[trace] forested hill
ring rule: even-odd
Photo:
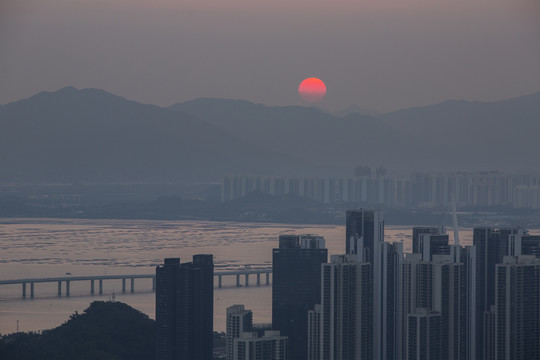
[[[95,301],[81,314],[74,313],[67,322],[54,329],[45,331],[41,334],[33,333],[19,333],[5,336],[0,339],[0,359],[7,360],[98,360],[146,360],[155,358],[155,338],[154,321],[141,312],[123,303]]]

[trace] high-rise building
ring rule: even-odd
[[[404,359],[401,355],[408,353],[407,347],[409,343],[408,335],[409,315],[418,315],[418,309],[423,309],[438,314],[438,320],[439,332],[435,341],[440,352],[438,359],[448,359],[457,360],[466,358],[467,344],[467,298],[466,267],[464,263],[458,263],[452,255],[433,255],[433,261],[426,261],[422,259],[421,254],[407,254],[401,267],[401,292],[399,312],[396,322],[398,337],[398,351],[396,355],[396,359]]]
[[[484,346],[484,359],[496,359],[496,348],[497,350],[496,341],[496,306],[492,305],[489,310],[484,317],[484,342],[487,346]]]
[[[476,330],[476,322],[477,318],[476,313],[477,307],[476,302],[478,298],[477,293],[476,280],[477,282],[477,261],[476,246],[466,246],[462,259],[465,265],[466,277],[466,299],[467,303],[466,308],[466,317],[467,321],[466,328],[466,332],[467,352],[466,359],[471,360],[476,360],[476,345],[477,341]]]
[[[356,210],[348,210],[346,213],[346,254],[357,254],[360,261],[369,262],[373,262],[374,250],[376,243],[384,242],[384,223],[382,211],[366,210],[361,208]]]
[[[423,261],[421,254],[409,254],[405,255],[401,268],[401,289],[399,303],[399,314],[396,318],[397,336],[398,336],[397,347],[397,359],[406,359],[407,349],[408,344],[407,340],[408,318],[409,314],[415,314],[417,309],[431,309],[432,305],[433,267],[431,262]]]
[[[515,257],[508,256],[504,258],[503,263],[496,265],[496,287],[495,292],[496,296],[495,311],[495,360],[515,360],[540,359],[540,261],[532,255]]]
[[[355,254],[358,261],[371,263],[373,267],[374,337],[374,358],[384,360],[391,360],[395,358],[399,336],[397,332],[396,320],[399,320],[398,303],[401,285],[399,280],[403,255],[403,247],[401,243],[392,244],[384,242],[384,226],[383,213],[379,211],[360,209],[347,211],[346,228],[346,246],[347,254]]]
[[[434,255],[451,255],[451,245],[449,245],[449,236],[446,234],[442,235],[424,234],[419,234],[419,246],[418,251],[422,254],[423,260],[427,261],[431,261]]]
[[[401,297],[401,285],[399,280],[403,258],[403,243],[397,243],[391,244],[386,242],[375,242],[373,265],[374,283],[374,358],[384,360],[392,360],[396,357],[399,338],[398,331],[399,326],[398,322],[400,317],[399,312],[399,300]]]
[[[522,231],[522,233],[509,235],[509,245],[508,254],[509,256],[532,255],[540,259],[540,235],[529,235],[526,231]]]
[[[253,314],[251,310],[246,310],[243,305],[234,305],[226,308],[226,360],[234,360],[234,339],[240,337],[243,332],[252,332],[253,322]]]
[[[287,356],[289,343],[287,337],[280,335],[279,331],[266,330],[263,337],[258,336],[257,332],[244,332],[238,337],[234,339],[234,356],[233,360],[286,360],[291,359]]]
[[[454,262],[450,255],[434,255],[433,260],[433,301],[431,309],[437,312],[441,315],[440,324],[440,338],[441,359],[450,360],[460,360],[466,358],[467,350],[466,287],[466,277],[465,264]]]
[[[475,282],[474,286],[475,306],[474,312],[475,320],[475,334],[474,338],[475,354],[476,359],[485,359],[485,347],[489,345],[484,337],[485,321],[489,321],[491,305],[495,305],[495,276],[496,264],[503,262],[503,258],[508,255],[509,247],[509,239],[510,235],[522,233],[522,229],[475,228],[473,231],[473,243],[475,247]]]
[[[321,289],[321,264],[326,263],[328,256],[327,249],[324,248],[324,238],[320,236],[306,235],[282,235],[279,239],[279,249],[273,249],[272,312],[272,326],[274,330],[279,330],[283,336],[287,336],[290,341],[290,358],[296,360],[303,360],[307,359],[308,311],[313,309],[315,305],[320,303]]]
[[[441,352],[439,339],[441,324],[441,315],[438,313],[428,309],[418,308],[415,313],[408,315],[407,338],[407,360],[436,360],[440,359]]]
[[[431,227],[413,227],[413,231],[412,246],[413,253],[422,253],[420,238],[420,236],[424,234],[433,235],[445,235],[445,231],[444,227],[429,226]]]
[[[308,310],[308,341],[307,360],[320,360],[321,348],[321,304],[316,304],[313,310]]]
[[[166,258],[164,264],[156,267],[156,344],[157,349],[156,359],[161,360],[212,360],[213,356],[213,259],[212,255],[193,255],[193,262],[180,264],[180,258]]]
[[[321,345],[320,358],[313,357],[309,360],[342,360],[373,359],[373,264],[359,262],[354,254],[347,255],[332,255],[330,264],[322,264],[322,287],[320,313],[320,341]]]

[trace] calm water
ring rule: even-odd
[[[161,263],[165,257],[179,257],[184,261],[190,261],[192,255],[199,253],[212,253],[215,257],[216,270],[240,268],[245,265],[258,266],[271,266],[272,248],[277,247],[279,234],[308,233],[323,235],[330,254],[344,253],[345,226],[323,225],[304,225],[214,222],[204,221],[83,220],[45,219],[0,219],[0,279],[9,279],[71,275],[131,274],[154,273],[156,265]],[[72,282],[71,287],[71,298],[58,298],[56,284],[35,284],[36,298],[21,300],[21,286],[0,286],[0,334],[16,332],[18,320],[20,331],[40,330],[54,327],[66,321],[72,312],[84,310],[93,300],[107,300],[115,293],[116,300],[125,302],[154,318],[154,295],[151,291],[151,281],[140,280],[135,282],[136,294],[121,295],[121,281],[104,281],[105,296],[90,296],[88,282]],[[234,279],[230,278],[222,289],[215,289],[215,330],[225,330],[225,308],[233,304],[244,304],[254,312],[254,322],[271,323],[271,286],[233,287]],[[385,233],[387,242],[403,241],[405,250],[410,252],[411,240],[411,227],[386,226]],[[472,243],[471,229],[460,231],[462,244],[466,245]],[[255,284],[255,277],[251,276],[250,283]]]

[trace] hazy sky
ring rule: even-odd
[[[497,100],[540,91],[540,6],[537,0],[167,0],[0,0],[0,105],[44,91],[52,91],[68,85],[100,88],[141,102],[166,105],[199,97],[239,98],[270,105],[304,104],[297,93],[297,86],[304,77],[319,77],[325,81],[329,94],[319,105],[334,109],[354,104],[364,108],[386,111],[418,105],[430,104],[450,99]]]

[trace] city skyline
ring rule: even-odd
[[[51,360],[94,358],[169,360],[540,360],[540,160],[537,142],[540,132],[540,0],[0,0],[0,357]]]
[[[534,330],[539,328],[540,315],[540,235],[531,235],[523,228],[475,227],[473,234],[473,244],[462,247],[450,243],[441,227],[413,227],[411,240],[421,244],[414,247],[413,253],[404,253],[402,243],[389,244],[385,236],[382,212],[366,209],[353,209],[348,212],[347,223],[341,238],[342,243],[356,242],[356,247],[349,249],[350,254],[332,255],[329,263],[323,263],[326,257],[325,240],[322,236],[287,234],[273,239],[279,243],[279,248],[272,251],[275,277],[272,282],[282,306],[273,309],[282,324],[253,328],[251,311],[236,305],[227,309],[227,333],[231,332],[234,347],[243,353],[249,349],[260,349],[262,357],[248,357],[256,360],[289,359],[286,352],[299,344],[305,345],[309,360],[330,359],[354,359],[355,353],[378,359],[420,358],[429,352],[433,359],[483,359],[485,354],[499,353],[505,359],[531,359],[540,351],[540,347],[520,330],[524,326]],[[182,339],[209,332],[202,330],[203,319],[212,313],[208,293],[213,267],[212,255],[195,255],[192,263],[180,263],[179,258],[168,258],[156,270],[156,321],[158,328],[182,330]],[[293,326],[304,331],[307,341],[292,340],[279,329],[294,317],[295,323],[306,314],[306,326]],[[310,300],[310,308],[298,307],[297,299],[313,293],[318,274],[320,304]],[[163,319],[184,322],[163,327]],[[420,334],[427,331],[432,335],[429,339]],[[363,242],[363,238],[373,238],[373,242]],[[525,320],[524,313],[535,315]],[[505,327],[496,326],[505,319]],[[290,261],[296,253],[296,263]],[[374,258],[370,263],[365,258]],[[313,351],[315,345],[320,352]]]

